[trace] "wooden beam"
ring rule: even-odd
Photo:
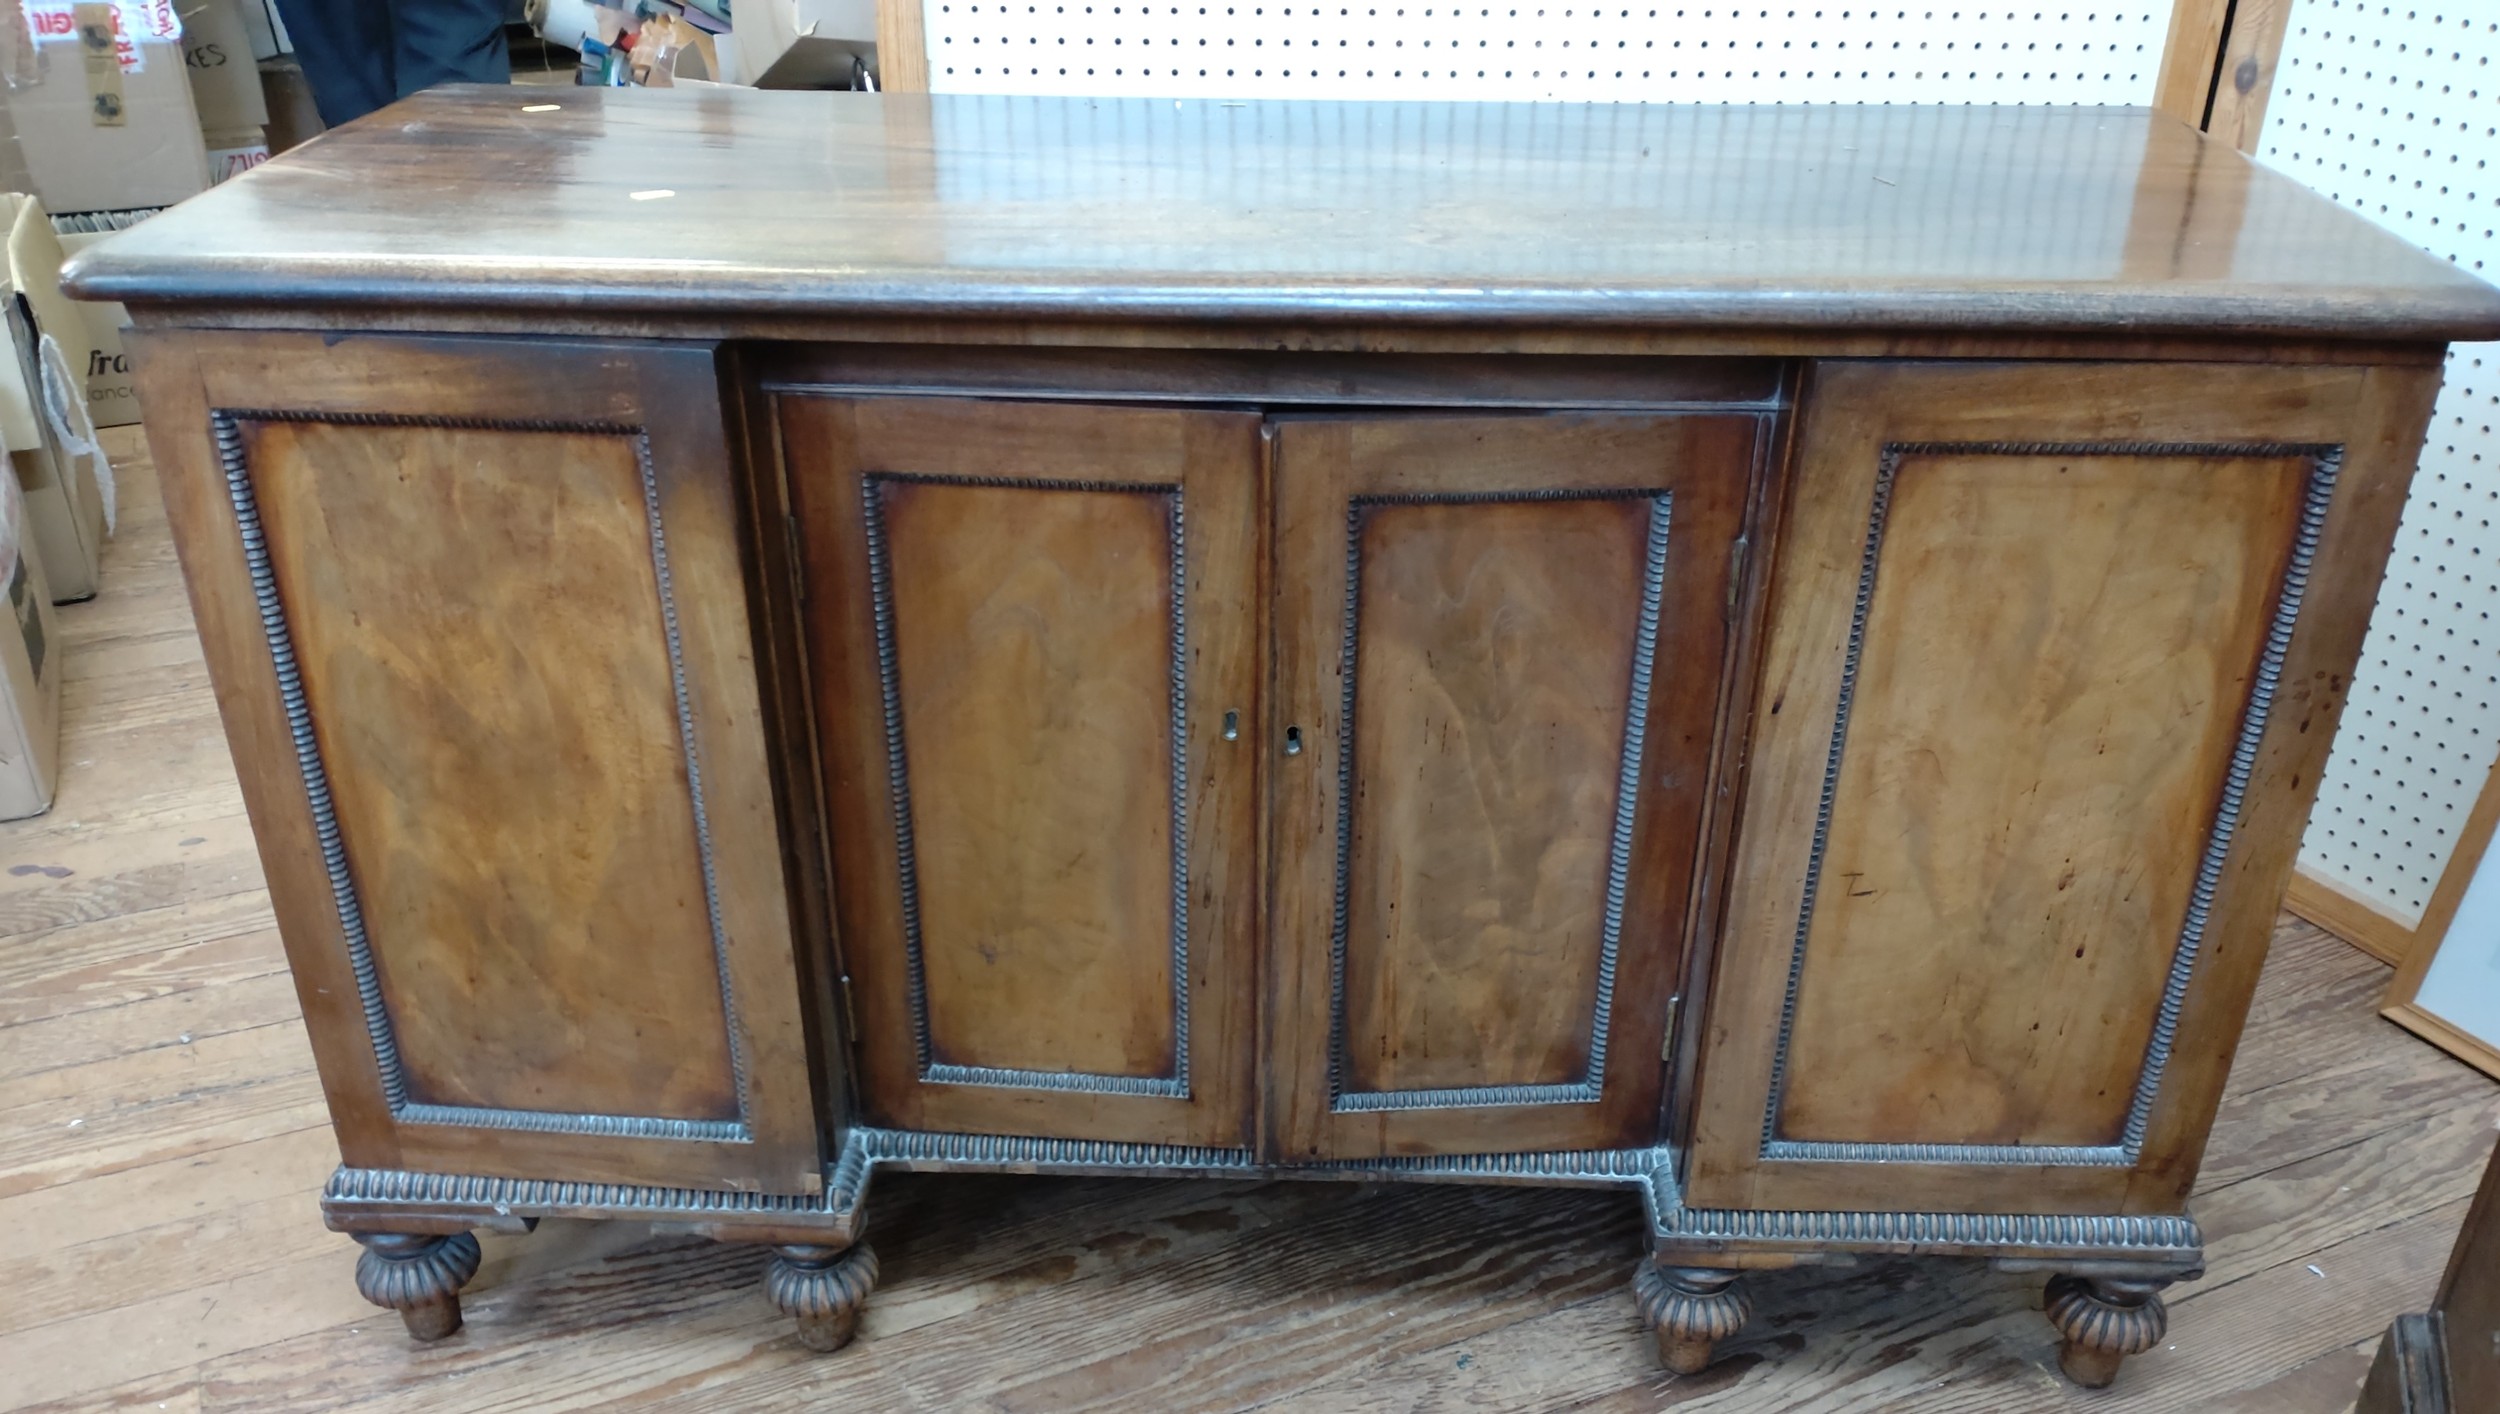
[[[2153,99],[2154,109],[2202,129],[2215,85],[2216,68],[2231,15],[2231,0],[2174,0],[2172,20]]]
[[[2222,49],[2222,57],[2205,131],[2245,152],[2255,153],[2287,30],[2293,0],[2237,0]]]
[[[926,52],[923,0],[878,0],[877,50],[879,87],[887,92],[928,92],[929,70]]]

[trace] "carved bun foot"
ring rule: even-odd
[[[2124,1358],[2150,1349],[2160,1342],[2167,1330],[2166,1308],[2158,1293],[2166,1281],[2054,1276],[2047,1285],[2044,1314],[2062,1337],[2059,1355],[2060,1368],[2079,1386],[2098,1389],[2111,1385]]]
[[[476,1273],[482,1257],[476,1237],[464,1232],[451,1235],[355,1234],[355,1239],[362,1247],[355,1274],[358,1291],[369,1302],[398,1312],[411,1336],[420,1341],[437,1341],[458,1331],[463,1326],[458,1291]]]
[[[1738,1332],[1751,1315],[1751,1302],[1734,1271],[1664,1266],[1645,1260],[1635,1274],[1634,1291],[1642,1319],[1652,1327],[1662,1362],[1675,1374],[1697,1374],[1709,1364],[1715,1344]]]
[[[848,1344],[855,1334],[861,1305],[876,1285],[880,1269],[869,1245],[859,1242],[845,1249],[794,1245],[776,1246],[765,1276],[767,1295],[780,1310],[796,1319],[800,1342],[813,1351],[833,1352]]]

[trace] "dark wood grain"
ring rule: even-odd
[[[340,828],[412,1099],[437,1104],[735,1120],[738,1105],[659,595],[632,439],[606,435],[246,420],[239,430]],[[485,621],[508,625],[499,635],[473,633]]]
[[[872,491],[884,529],[903,737],[912,762],[909,785],[932,1054],[941,1063],[1146,1078],[1174,1076],[1179,1038],[1173,1000],[1172,622],[1172,493],[881,481]],[[1054,994],[1078,1005],[1033,1007],[1033,999]]]
[[[1355,1093],[1581,1082],[1593,1053],[1589,1000],[1598,988],[1618,763],[1624,747],[1652,516],[1648,497],[1501,504],[1380,504],[1359,510],[1358,639],[1355,667],[1354,797],[1348,837],[1344,1087]]]
[[[1801,976],[1781,1135],[1796,1139],[2083,1145],[2118,1144],[2261,650],[2309,479],[2307,458],[2091,457],[1954,453],[1903,457],[1892,488]]]
[[[617,1225],[547,1223],[531,1238],[485,1235],[486,1265],[466,1292],[467,1336],[415,1350],[346,1281],[357,1249],[310,1217],[312,1194],[336,1158],[291,998],[278,1008],[177,1020],[284,968],[146,461],[131,429],[110,429],[125,499],[101,598],[64,611],[68,811],[0,826],[0,857],[74,869],[69,876],[0,874],[0,976],[18,1009],[0,1013],[0,1064],[0,1120],[0,1405],[35,1409],[550,1410],[824,1402],[1303,1410],[1901,1408],[1928,1414],[2046,1414],[2051,1411],[2339,1414],[2388,1315],[2429,1301],[2489,1144],[2493,1083],[2372,1015],[2387,969],[2298,921],[2280,923],[2195,1208],[2209,1235],[2209,1277],[2172,1290],[2172,1337],[2097,1395],[2061,1386],[2036,1280],[1967,1263],[1887,1262],[1751,1276],[1758,1312],[1709,1373],[1666,1383],[1635,1322],[1623,1276],[1639,1227],[1628,1197],[1599,1193],[957,1176],[895,1179],[880,1191],[877,1240],[888,1274],[851,1353],[825,1361],[792,1340],[758,1284],[759,1253]]]
[[[78,256],[68,282],[80,297],[191,306],[381,307],[521,315],[611,305],[638,319],[798,316],[1379,324],[1459,322],[1487,329],[1594,322],[1611,328],[2046,333],[2089,330],[2427,340],[2500,335],[2500,293],[2169,117],[2114,109],[1241,103],[693,90],[575,91],[544,112],[537,96],[504,89],[435,89],[356,122]],[[594,243],[637,250],[630,263],[582,259]],[[455,189],[469,218],[444,221],[444,194]]]
[[[1259,536],[1256,419],[1246,414],[940,399],[783,396],[778,417],[809,593],[808,629],[842,941],[863,1034],[863,1100],[880,1121],[941,1130],[1231,1145],[1248,1143],[1253,1047],[1254,780]],[[1175,989],[1175,944],[1188,949],[1186,1049]],[[932,1065],[1015,1070],[1019,1076],[929,1076]],[[1175,816],[1175,713],[1189,771]],[[1161,1081],[1162,1091],[1121,1090],[1116,1081]]]
[[[878,1331],[859,1206],[870,1167],[1314,1176],[1638,1184],[1655,1210],[1636,1306],[1673,1370],[1747,1358],[1743,1269],[1912,1252],[2068,1263],[2046,1297],[2069,1375],[2091,1385],[2167,1349],[2156,1289],[2203,1260],[2180,1206],[2195,1179],[2450,338],[2500,334],[2500,293],[2168,119],[2119,111],[1138,103],[881,95],[578,92],[543,104],[476,88],[426,93],[93,249],[70,279],[135,308],[151,417],[211,666],[345,1159],[323,1212],[370,1245],[366,1295],[448,1335],[473,1227],[632,1217],[783,1249],[766,1285],[812,1349]],[[1065,1327],[1011,1386],[955,1357],[869,1391],[870,1402],[1074,1403],[1132,1359],[1188,1404],[1287,1395],[1290,1338],[1256,1369],[1189,1358],[1232,1349],[1220,1284],[1172,1321]],[[1583,1216],[1555,1207],[1437,1250],[1452,1282],[1519,1269]],[[309,1109],[301,1068],[216,1123]],[[1318,1201],[1276,1200],[1280,1233],[1352,1231]],[[265,976],[202,1015],[261,1015],[277,996]],[[177,1073],[158,1062],[82,1093],[127,1098]],[[2175,44],[2171,108],[2201,69]],[[734,1199],[597,1183],[759,1190]]]
[[[2271,370],[1827,365],[1813,374],[1759,693],[1778,709],[1758,716],[1697,1108],[1688,1192],[1694,1202],[1740,1206],[1986,1206],[1990,1211],[2171,1210],[2191,1181],[2262,951],[2262,929],[2279,901],[2334,717],[2392,527],[2385,498],[2410,464],[2430,380],[2394,370]],[[2334,505],[2324,518],[2277,692],[2249,762],[2241,815],[2221,864],[2170,1050],[2132,1167],[1765,1159],[1764,1122],[1812,851],[1827,798],[1824,785],[1884,446],[1925,442],[2029,444],[2104,441],[2139,443],[2299,443],[2342,447]],[[1905,1016],[1955,1016],[1966,993],[1986,990],[2004,946],[1995,932],[1933,933],[1914,928],[1895,943],[1902,966],[1864,969],[1843,1014]],[[2008,698],[1987,691],[2004,666],[1937,645],[1921,659],[1978,685],[1959,710],[1998,703],[1990,725],[1973,716],[1946,744],[1955,752],[1982,747],[2016,702],[2081,700],[2050,676]],[[2027,830],[2102,818],[2091,781],[1997,809],[1989,840],[2019,841]],[[2069,524],[2057,547],[1973,593],[1965,612],[1986,615],[2055,583],[2048,556],[2087,557],[2084,525]],[[1902,794],[1949,758],[1930,750],[1877,751],[1858,767]],[[2241,513],[2273,526],[2270,544],[2251,543],[2251,572],[2285,554],[2292,528],[2264,481],[2247,481],[2261,496]],[[2055,1063],[2116,1076],[2147,1054],[2141,1044],[2117,1035],[2088,1060],[2080,1050]],[[1826,1050],[1815,1080],[1867,1101],[1861,1084],[1895,1062],[1836,1065]],[[1865,1111],[1797,1096],[1787,1102],[1858,1138],[1875,1136]],[[2157,757],[2174,770],[2181,752],[2203,758],[2205,811],[2216,810],[2212,758],[2231,746],[2211,733]],[[2188,574],[2161,587],[2171,618],[2211,593]],[[1918,846],[1924,826],[1909,818],[1870,838],[1888,849]],[[2028,1019],[2001,1033],[1996,1011],[1972,1038],[2029,1046]],[[1964,779],[2037,770],[2042,757],[2027,749]],[[2142,771],[2113,773],[2132,810],[2153,800]],[[2170,701],[2170,712],[2229,685],[2244,666]],[[2148,602],[2109,632],[2154,633]],[[1899,1111],[1890,1142],[1935,1138]],[[2141,1016],[2151,975],[2129,973],[2139,994],[2120,1009]],[[1901,1084],[1904,1097],[1970,1059]],[[1820,967],[1809,937],[1803,979]],[[1841,875],[1824,875],[1822,890],[1847,887]]]
[[[1279,1153],[1290,1158],[1639,1146],[1657,1138],[1661,1043],[1679,967],[1714,760],[1733,545],[1744,523],[1765,425],[1755,417],[1574,414],[1523,418],[1319,418],[1282,423],[1278,440],[1276,732],[1298,731],[1303,749],[1271,741],[1276,824],[1272,1082]],[[1633,812],[1624,841],[1622,912],[1608,1013],[1594,1016],[1644,595],[1655,587],[1657,607]],[[1594,1096],[1501,1097],[1467,1089],[1593,1082]],[[1393,1090],[1462,1091],[1385,1103],[1358,1098]],[[1660,530],[1664,557],[1652,587],[1646,562]],[[1339,898],[1345,906],[1342,978],[1335,961]]]
[[[302,1002],[321,1034],[315,1051],[349,1161],[534,1177],[551,1174],[806,1193],[821,1187],[818,1141],[713,364],[709,351],[205,333],[149,337],[139,350],[189,585]],[[686,1139],[474,1117],[405,1124],[385,1086],[288,701],[297,692],[323,769],[347,881],[376,964],[392,1036],[407,1030],[405,1102],[745,1124],[751,1137]],[[295,657],[281,678],[209,410],[239,409],[232,446],[252,498],[287,544],[269,557],[271,593]],[[664,526],[673,596],[660,598],[650,518]],[[709,855],[698,849],[690,759],[699,763]],[[733,1034],[746,1065],[741,1106],[726,1054]],[[692,741],[681,727],[671,663],[673,633]]]

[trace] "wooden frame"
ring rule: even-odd
[[[2500,1078],[2500,1045],[2470,1034],[2420,1006],[2417,999],[2422,984],[2456,916],[2500,822],[2500,764],[2495,764],[2459,837],[2419,923],[2407,936],[2406,946],[2385,999],[2382,1015],[2488,1074]],[[2383,954],[2297,905],[2292,910],[2383,958]],[[2364,916],[2377,923],[2387,923],[2383,916],[2364,909]]]

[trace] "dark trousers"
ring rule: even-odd
[[[278,0],[278,7],[324,123],[335,127],[424,88],[450,82],[508,83],[511,66],[503,29],[507,0]]]

